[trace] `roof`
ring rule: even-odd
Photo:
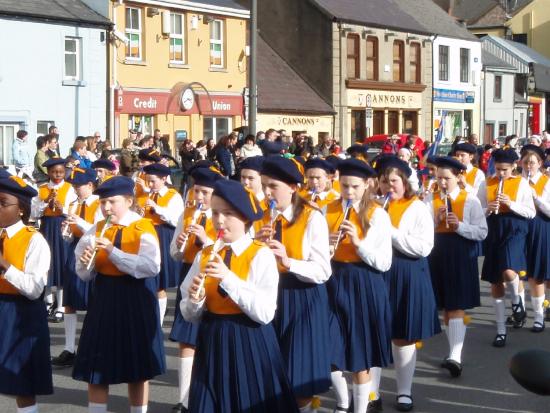
[[[455,21],[456,20],[439,7],[434,7],[433,0],[397,0],[397,3],[401,9],[410,15],[416,21],[431,33],[447,37],[457,38],[472,41],[479,42],[478,38],[468,31],[466,27]]]
[[[0,15],[6,15],[22,17],[31,17],[59,21],[64,21],[76,23],[82,23],[106,26],[113,24],[105,17],[97,13],[79,0],[0,0]]]
[[[242,18],[249,18],[250,12],[248,8],[240,4],[235,0],[155,0],[153,4],[163,7],[193,11],[201,13],[207,13],[223,15]],[[150,0],[131,0],[131,1],[147,5],[151,4]]]
[[[244,7],[233,0],[187,0],[187,2],[192,3],[196,3],[202,5],[210,5],[218,7],[229,8],[234,9],[249,10],[245,7]]]
[[[257,49],[258,99],[258,107],[260,111],[291,113],[334,114],[333,108],[320,97],[259,35],[258,37]]]
[[[488,40],[493,42],[499,45],[503,48],[508,50],[526,63],[537,63],[545,66],[550,67],[550,59],[546,57],[525,45],[524,44],[505,39],[491,35],[489,35],[482,38],[483,41]]]
[[[437,4],[446,12],[451,12],[452,16],[461,21],[463,21],[467,24],[471,24],[478,20],[499,4],[496,0],[455,0],[451,11],[450,9],[452,1],[450,0],[432,0]]]
[[[487,67],[501,69],[517,71],[517,69],[512,65],[506,62],[498,57],[492,53],[482,48],[482,62],[484,67]]]
[[[534,1],[535,0],[515,0],[516,3],[514,8],[511,10],[509,11],[514,15],[518,13],[518,12],[526,6]]]
[[[375,27],[388,28],[404,32],[409,32],[421,34],[436,34],[444,36],[474,41],[479,41],[467,29],[456,22],[454,18],[440,8],[435,6],[432,0],[310,0],[333,19]]]

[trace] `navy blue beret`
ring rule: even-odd
[[[339,165],[338,168],[340,175],[340,177],[345,176],[353,176],[365,179],[370,177],[374,177],[376,174],[375,170],[367,163],[359,159],[351,158],[342,161]]]
[[[95,169],[96,168],[103,168],[112,171],[116,170],[116,167],[114,163],[107,159],[102,158],[93,162],[91,166]]]
[[[207,187],[214,188],[216,181],[220,179],[224,179],[223,175],[221,175],[217,169],[213,167],[206,168],[206,167],[195,168],[191,173],[191,177],[193,178],[195,185],[203,186]]]
[[[471,154],[476,154],[477,150],[477,148],[473,145],[469,143],[460,143],[455,146],[454,152],[461,151],[461,152],[465,152]]]
[[[317,168],[325,170],[328,174],[332,174],[335,172],[335,168],[331,163],[326,160],[319,158],[312,158],[307,161],[304,166],[306,170],[309,169]]]
[[[412,171],[408,164],[404,161],[400,159],[393,155],[387,155],[379,158],[376,162],[375,170],[377,171],[378,175],[382,175],[387,169],[391,168],[395,168],[402,171],[406,177],[411,177]]]
[[[124,176],[115,176],[111,178],[104,181],[98,187],[93,193],[97,195],[101,198],[106,198],[119,195],[125,195],[134,196],[134,191],[135,183],[131,178]]]
[[[270,141],[264,140],[266,141],[263,141],[260,147],[262,151],[265,156],[279,154],[284,148],[282,143],[280,142],[274,141]]]
[[[55,157],[54,157],[45,161],[42,165],[44,167],[49,168],[58,165],[65,165],[67,161],[66,160],[65,158]]]
[[[437,157],[433,156],[428,156],[427,160],[426,161],[427,164],[433,164],[431,165],[435,164],[435,161]]]
[[[535,152],[543,161],[545,158],[545,153],[543,149],[539,146],[534,145],[530,144],[526,144],[528,145],[524,145],[521,149],[521,156],[523,157],[525,152],[530,151]]]
[[[8,178],[12,176],[5,168],[0,168],[0,179]]]
[[[518,155],[514,149],[498,149],[494,151],[493,150],[492,155],[491,155],[495,163],[507,163],[511,164],[515,163],[518,159]]]
[[[261,219],[263,215],[263,211],[261,205],[252,192],[236,181],[223,179],[216,182],[214,187],[213,196],[217,196],[223,199],[235,209],[241,215],[247,220],[251,222]]]
[[[453,157],[447,156],[441,156],[443,157],[438,157],[434,159],[434,163],[437,167],[458,169],[456,170],[462,171],[466,170],[466,166],[462,164],[459,160]]]
[[[289,184],[301,184],[304,182],[303,167],[297,160],[285,158],[280,156],[271,156],[266,159],[262,167],[261,174],[286,183]]]
[[[254,157],[249,157],[244,159],[239,165],[239,167],[241,170],[245,169],[254,170],[258,172],[258,174],[261,170],[263,163],[265,159],[263,156],[252,156]]]
[[[368,148],[366,145],[360,144],[355,144],[347,148],[346,152],[351,156],[355,155],[360,154],[366,155]]]
[[[38,195],[38,192],[19,177],[10,175],[11,176],[0,179],[0,192],[10,194],[18,198],[21,198],[28,202],[34,197]]]
[[[155,162],[159,162],[161,159],[159,152],[154,149],[141,149],[138,154],[138,158],[141,160]]]
[[[97,180],[97,172],[93,169],[75,167],[72,170],[69,177],[67,178],[67,182],[77,186],[82,185],[89,183],[95,183]]]
[[[343,160],[341,158],[335,155],[330,155],[325,158],[325,161],[330,163],[334,169],[335,171],[336,169],[337,171],[339,163]]]
[[[147,174],[151,175],[155,175],[160,177],[169,176],[170,174],[170,169],[168,166],[158,163],[154,163],[143,167],[143,171]]]

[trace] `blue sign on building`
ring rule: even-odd
[[[475,91],[467,91],[444,89],[440,89],[434,88],[433,93],[433,100],[435,101],[455,103],[475,103]]]

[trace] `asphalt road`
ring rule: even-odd
[[[530,394],[517,385],[508,373],[509,359],[519,350],[531,348],[550,349],[550,329],[540,334],[531,333],[528,328],[509,331],[507,348],[497,349],[490,346],[495,334],[492,303],[489,299],[487,286],[483,282],[482,291],[482,307],[470,312],[472,319],[468,329],[463,355],[464,370],[461,378],[453,379],[438,366],[443,357],[447,355],[447,343],[444,333],[425,342],[419,353],[416,373],[413,386],[413,393],[416,412],[437,413],[493,413],[500,412],[539,413],[550,412],[550,399]],[[40,412],[73,413],[87,413],[87,396],[85,383],[75,381],[70,377],[71,369],[54,371],[55,395],[39,398]],[[168,371],[151,382],[149,413],[169,413],[177,397],[176,346],[166,339],[166,350]],[[381,384],[384,412],[394,412],[393,404],[395,397],[394,373],[392,369],[385,369]],[[110,412],[129,412],[126,395],[126,385],[112,386],[108,407]],[[51,324],[52,354],[56,355],[62,350],[64,341],[62,324]],[[321,395],[322,405],[318,412],[331,412],[335,405],[333,394]],[[0,413],[16,412],[14,400],[0,395]],[[174,315],[174,294],[170,294],[169,311],[164,324],[166,338]],[[79,322],[83,321],[83,314],[79,314]],[[533,322],[530,315],[528,326]]]

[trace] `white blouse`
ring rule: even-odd
[[[511,211],[520,216],[526,218],[531,219],[535,217],[536,213],[531,187],[525,179],[521,179],[518,190],[516,200],[511,202],[510,209]],[[484,210],[484,212],[487,216],[487,207],[488,203],[487,198],[487,184],[485,180],[479,188],[478,197]]]
[[[421,200],[415,200],[409,206],[402,216],[398,228],[391,227],[392,246],[399,251],[406,255],[414,258],[427,257],[430,253],[433,247],[434,241],[434,224],[433,219],[426,205]]]

